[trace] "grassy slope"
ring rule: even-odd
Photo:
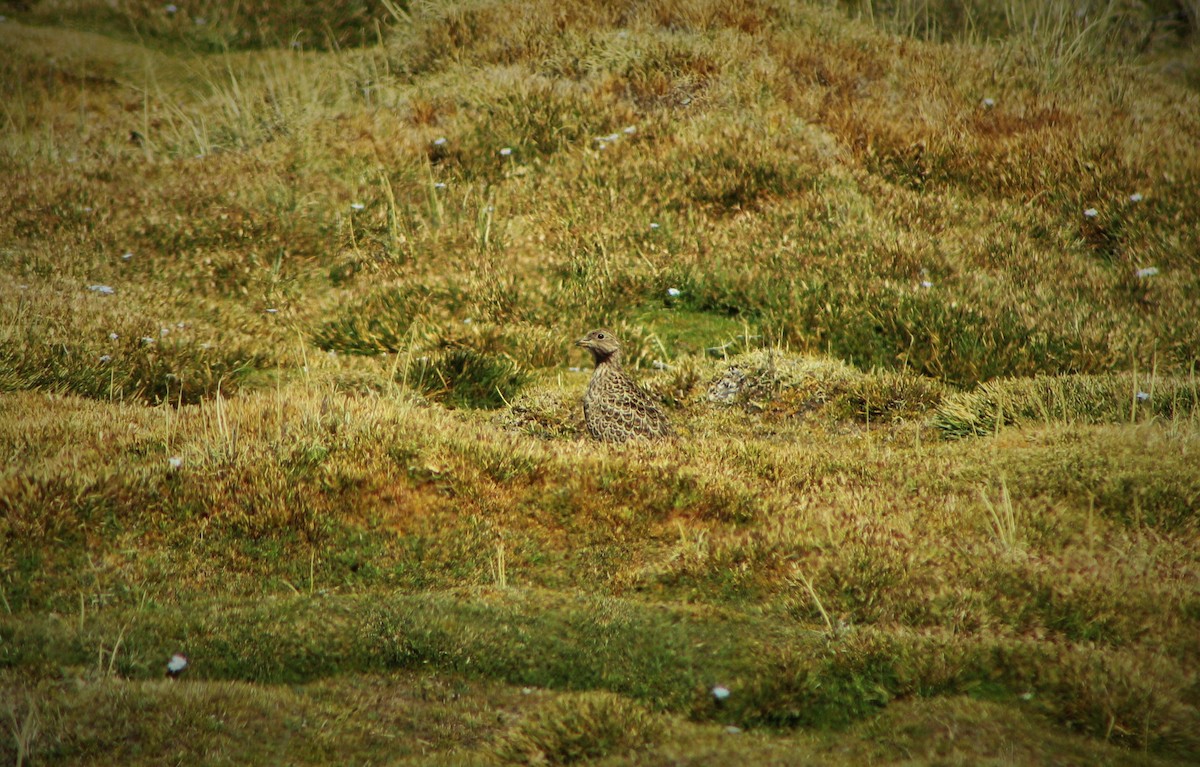
[[[395,16],[374,3],[337,3],[324,23],[275,5],[202,3],[169,16],[159,5],[41,2],[1,23],[0,370],[0,700],[5,760],[76,764],[243,763],[728,763],[1180,763],[1200,755],[1197,554],[1200,316],[1200,108],[1187,40],[1119,14],[1094,25],[1069,13],[1055,35],[981,25],[934,43],[876,28],[821,6],[702,3],[430,4]],[[577,402],[587,378],[567,342],[596,323],[615,326],[686,436],[669,444],[609,448],[583,440]],[[194,666],[178,684],[160,680],[167,656],[182,648]],[[707,692],[718,683],[733,692],[719,707]]]

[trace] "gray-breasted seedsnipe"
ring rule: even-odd
[[[621,345],[611,331],[598,328],[577,341],[576,345],[587,349],[593,356],[596,366],[583,400],[585,420],[589,433],[598,440],[610,442],[623,442],[632,438],[658,438],[672,435],[672,429],[666,416],[654,400],[623,371],[621,364]]]

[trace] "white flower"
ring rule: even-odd
[[[188,667],[188,660],[186,656],[181,653],[176,653],[170,659],[167,665],[167,674],[171,677],[177,677]]]
[[[499,154],[502,156],[510,156],[513,151],[511,147],[505,147],[499,150]]]
[[[436,146],[442,146],[447,143],[447,139],[444,137],[440,137],[431,142]]]
[[[669,368],[668,364],[659,360],[654,360],[651,364],[654,369],[659,370],[665,370]]]
[[[1019,696],[1022,700],[1027,701],[1032,700],[1034,696],[1034,692],[1024,692]]]
[[[738,727],[733,725],[729,725],[725,727],[725,732],[728,734],[739,734],[743,731]]]
[[[434,184],[434,188],[437,189],[443,189],[447,188],[447,187],[446,183],[442,182],[438,182]]]
[[[363,210],[365,206],[361,203],[352,203],[350,206],[352,210],[359,211]]]
[[[568,368],[569,372],[582,372],[582,368],[577,366],[572,366]]]
[[[711,693],[715,700],[720,701],[726,700],[731,695],[730,691],[726,686],[718,685],[712,688]]]
[[[995,100],[989,97],[987,97],[982,100],[982,105],[986,108],[993,108],[995,105]]]
[[[99,357],[99,362],[103,363],[107,363],[111,361],[111,355],[106,354]]]
[[[167,4],[164,9],[168,14],[174,14],[179,10],[175,4]]]
[[[1142,193],[1138,193],[1134,192],[1136,193],[1131,194],[1129,198],[1130,201],[1136,203],[1142,201],[1143,197]]]
[[[164,327],[160,329],[160,334],[161,336],[165,336],[169,334],[170,333],[170,329],[166,327]]]
[[[659,228],[659,224],[657,223],[652,223],[649,225],[651,230],[656,230]]]
[[[99,284],[88,285],[88,290],[104,295],[110,295],[116,292],[111,286]]]
[[[278,313],[278,309],[274,308],[268,308],[264,311],[269,314],[274,314]]]
[[[141,338],[143,345],[151,345],[155,343],[155,339],[147,336]]]
[[[1136,395],[1137,400],[1143,402],[1150,400],[1150,395],[1146,392],[1142,391],[1138,391]]]
[[[114,341],[118,340],[119,336],[116,332],[110,332],[109,337],[110,340]]]
[[[933,283],[931,281],[925,280],[920,283],[921,287],[926,289],[931,288],[933,287]]]
[[[177,456],[173,456],[168,459],[169,466],[173,469],[177,469],[181,467],[183,462],[181,457]],[[184,666],[186,666],[186,661],[184,661]],[[172,660],[174,661],[174,657]]]
[[[176,323],[176,328],[179,329],[183,329],[186,327],[185,322],[181,321]]]
[[[199,346],[202,350],[206,350],[211,348],[213,345],[209,342],[202,342]]]
[[[1156,275],[1159,273],[1158,267],[1151,266],[1149,267],[1141,268],[1136,271],[1137,277],[1142,279]]]
[[[1083,213],[1084,217],[1093,218],[1098,215],[1098,210],[1094,208],[1087,208]]]
[[[623,129],[623,133],[629,135],[633,135],[637,130],[636,126],[628,126]]]
[[[126,252],[121,256],[122,260],[128,261],[132,259],[133,255],[132,252]]]
[[[671,297],[677,297],[681,295],[681,291],[677,288],[672,287],[667,289],[667,294]]]

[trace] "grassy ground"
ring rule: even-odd
[[[547,2],[389,3],[179,3],[49,1],[0,4],[0,452],[0,756],[18,764],[729,764],[1183,764],[1200,760],[1200,378],[1200,81],[1195,3],[959,3]],[[589,372],[569,341],[601,323],[625,338],[629,357],[680,428],[676,441],[614,448],[586,440],[579,403]],[[162,676],[175,651],[192,660],[180,681]]]

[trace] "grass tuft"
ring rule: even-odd
[[[557,699],[534,713],[503,736],[493,749],[494,756],[502,764],[537,765],[568,765],[611,756],[628,756],[651,745],[656,739],[660,725],[644,707],[617,696],[605,693],[584,693]]]

